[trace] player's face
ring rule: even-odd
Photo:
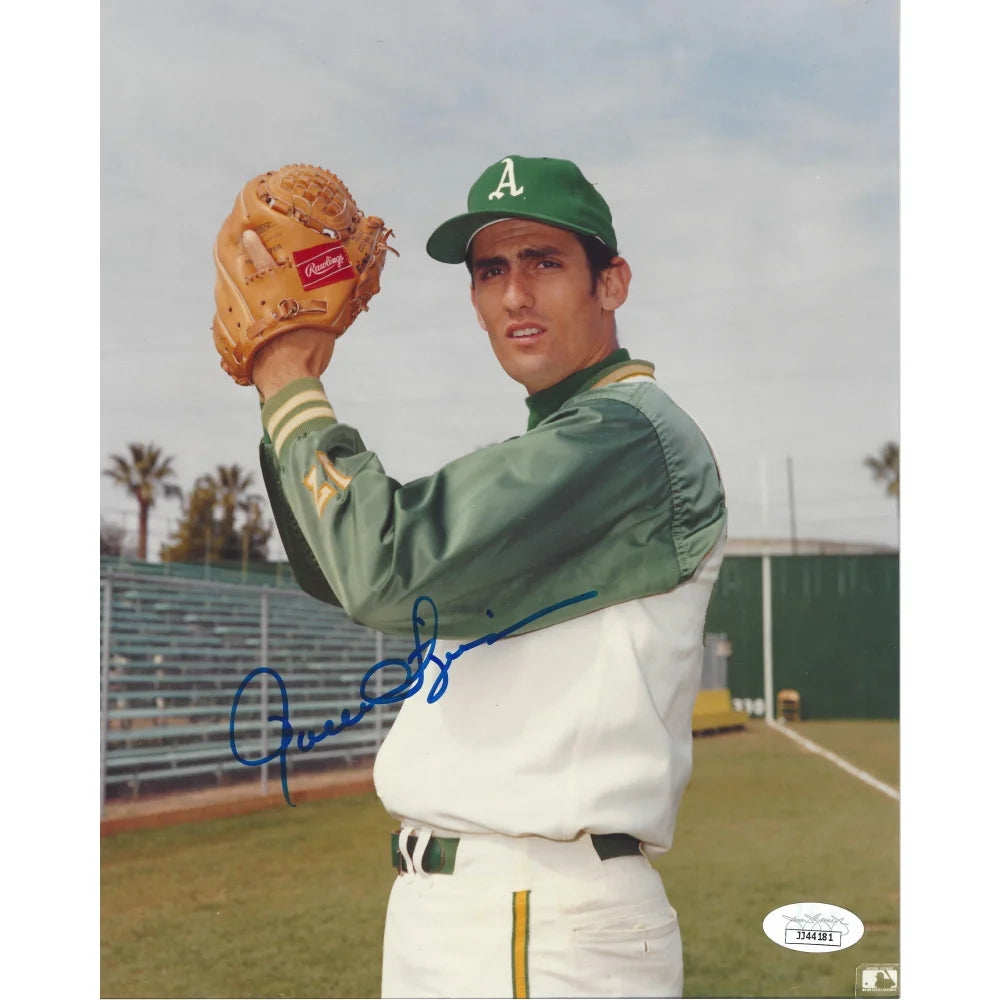
[[[488,333],[493,351],[505,371],[531,394],[553,385],[574,372],[600,361],[617,347],[613,311],[625,301],[631,273],[625,260],[615,257],[611,267],[600,273],[595,291],[583,247],[572,232],[529,220],[512,219],[493,224],[477,234],[472,245],[472,300],[480,326]]]

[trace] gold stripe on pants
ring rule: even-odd
[[[529,906],[528,901],[530,890],[515,892],[513,896],[512,966],[513,998],[529,998],[528,985],[528,968],[527,957]]]

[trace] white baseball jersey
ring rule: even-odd
[[[691,772],[691,717],[701,675],[703,626],[708,602],[723,557],[721,540],[689,581],[670,592],[624,602],[556,626],[471,649],[451,664],[447,692],[432,704],[419,694],[405,702],[374,764],[376,789],[387,809],[411,825],[451,832],[494,832],[510,835],[530,834],[561,840],[573,839],[581,833],[632,833],[652,854],[669,849],[680,799]],[[439,646],[436,654],[443,659],[454,644]],[[437,671],[428,666],[427,688]]]

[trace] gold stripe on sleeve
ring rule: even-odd
[[[267,423],[267,431],[273,442],[275,435],[279,432],[282,421],[294,410],[306,403],[325,403],[330,409],[330,415],[336,420],[336,416],[330,403],[322,389],[308,389],[304,392],[298,393],[280,406],[271,414],[271,418]]]
[[[327,401],[322,404],[311,406],[289,417],[273,440],[275,449],[280,455],[283,445],[290,435],[302,426],[312,420],[323,418],[335,419],[332,409]]]

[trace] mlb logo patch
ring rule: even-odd
[[[899,964],[869,964],[857,967],[856,980],[856,997],[899,997]]]

